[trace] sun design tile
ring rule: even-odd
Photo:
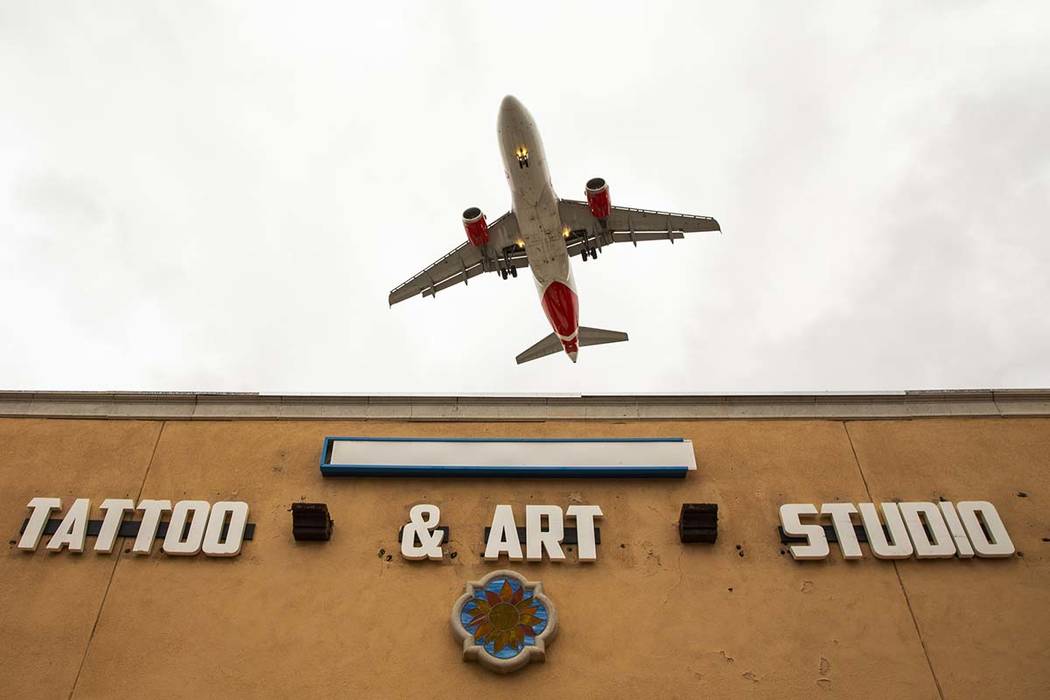
[[[546,647],[556,631],[556,614],[552,602],[542,593],[542,583],[528,581],[512,571],[502,570],[493,572],[478,581],[467,583],[465,592],[455,603],[452,610],[451,621],[454,632],[462,642],[464,660],[476,660],[491,670],[504,673],[516,670],[532,661],[544,661]]]

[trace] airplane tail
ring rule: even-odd
[[[581,347],[627,341],[629,339],[627,333],[586,327],[581,326],[578,330],[578,345]],[[521,364],[553,354],[563,350],[562,342],[555,334],[551,333],[516,357],[517,364]]]

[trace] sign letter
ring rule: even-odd
[[[858,512],[852,503],[826,503],[821,506],[821,514],[830,514],[842,554],[845,559],[859,559],[863,556],[850,515]]]
[[[496,506],[491,524],[489,536],[483,558],[488,561],[497,561],[500,555],[506,553],[511,561],[519,561],[523,559],[521,547],[517,532],[516,524],[511,506],[502,504]]]
[[[18,543],[18,548],[25,551],[34,551],[38,545],[51,512],[61,508],[61,498],[52,498],[38,497],[32,499],[26,506],[32,510],[24,531]]]
[[[445,531],[436,530],[440,520],[440,510],[437,506],[428,504],[417,504],[410,509],[410,521],[402,528],[401,551],[403,558],[410,560],[420,560],[424,559],[441,560],[443,556],[441,546]],[[416,545],[417,537],[420,543]]]
[[[957,556],[960,558],[972,558],[974,555],[974,551],[959,517],[954,505],[949,501],[940,501],[938,504],[951,534],[957,550]]]
[[[595,529],[594,519],[604,516],[598,505],[570,505],[565,514],[576,519],[578,550],[578,561],[592,562],[597,559]]]
[[[916,558],[948,558],[956,555],[956,547],[939,508],[933,502],[901,502],[899,506],[914,546]],[[923,522],[929,527],[929,537]]]
[[[537,561],[542,560],[543,549],[546,548],[550,559],[554,561],[563,561],[565,556],[560,544],[564,536],[563,513],[561,507],[550,505],[526,505],[526,559],[530,561]],[[542,519],[546,514],[548,522],[548,530],[542,530]]]
[[[888,541],[883,529],[874,503],[860,503],[859,507],[863,524],[866,532],[869,545],[875,557],[885,559],[902,559],[912,556],[913,548],[899,509],[894,502],[882,502],[882,508],[889,532],[892,544]]]
[[[163,545],[163,551],[170,555],[195,555],[200,552],[209,514],[210,505],[207,501],[193,500],[184,500],[176,503],[171,516]],[[186,528],[186,521],[189,520],[189,527],[185,540],[182,533]]]
[[[118,533],[126,512],[134,510],[134,501],[130,499],[106,499],[101,503],[101,508],[105,513],[104,518],[95,543],[94,551],[104,553],[112,553]]]
[[[235,556],[240,553],[247,521],[249,508],[247,502],[238,502],[222,501],[214,504],[211,509],[203,541],[203,553],[208,556],[224,557]],[[230,518],[225,540],[220,541],[227,513]]]
[[[167,500],[147,500],[140,501],[138,508],[143,514],[139,530],[132,548],[133,554],[148,555],[151,551],[162,513],[166,512],[171,510],[171,502]]]
[[[818,515],[818,509],[811,504],[785,504],[780,507],[781,522],[785,534],[792,536],[805,536],[808,544],[802,545],[791,545],[789,549],[794,559],[824,559],[831,553],[823,528],[817,524],[803,525],[800,520],[800,515]]]
[[[86,537],[90,506],[89,498],[77,498],[47,545],[47,549],[51,551],[60,551],[65,545],[72,552],[83,552]]]
[[[962,501],[957,504],[959,514],[972,542],[978,556],[983,557],[1003,557],[1012,555],[1015,549],[1011,539],[994,505],[986,501]],[[985,530],[981,526],[979,518],[983,521],[990,538],[985,535]]]

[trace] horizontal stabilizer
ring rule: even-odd
[[[585,327],[580,327],[578,333],[578,345],[582,347],[627,341],[629,336],[623,332]],[[515,358],[518,365],[553,354],[563,350],[563,346],[559,338],[553,332],[520,354]]]
[[[516,359],[517,364],[521,364],[527,362],[559,352],[563,349],[561,342],[553,332],[517,356]]]
[[[627,334],[622,332],[585,327],[579,327],[579,346],[583,347],[611,343],[627,341],[629,339]]]

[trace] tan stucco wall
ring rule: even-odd
[[[372,421],[140,421],[0,418],[0,521],[10,540],[0,570],[0,695],[5,697],[222,696],[463,696],[728,697],[1050,697],[1050,541],[1050,418],[983,418],[852,421],[822,420],[624,421],[467,423]],[[695,441],[699,471],[682,480],[447,480],[321,479],[317,461],[324,435],[449,436],[681,436]],[[450,607],[465,583],[499,567],[481,560],[482,534],[496,503],[513,503],[520,519],[525,503],[597,503],[605,511],[598,562],[503,564],[541,581],[558,609],[561,627],[545,662],[502,678],[463,660],[447,624]],[[1019,551],[1009,560],[843,561],[835,545],[825,562],[794,562],[779,543],[777,509],[784,502],[935,500],[987,499],[995,503]],[[257,535],[235,559],[139,557],[120,555],[23,553],[13,543],[32,496],[90,497],[95,510],[104,497],[247,500]],[[411,504],[438,503],[457,556],[440,562],[402,562],[395,537]],[[719,542],[713,546],[679,544],[675,522],[683,501],[720,504]],[[327,502],[337,523],[331,542],[293,543],[289,504],[298,499]]]

